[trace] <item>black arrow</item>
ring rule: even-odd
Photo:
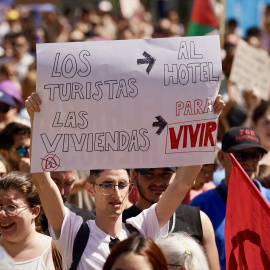
[[[160,135],[161,133],[164,129],[168,123],[160,116],[159,116],[154,117],[159,121],[157,122],[153,122],[152,126],[155,127],[159,127],[159,128],[156,133],[156,134]]]
[[[146,58],[142,59],[137,59],[137,65],[145,64],[149,64],[146,70],[147,74],[149,74],[152,68],[153,67],[156,60],[155,58],[150,55],[146,52],[145,51],[142,55]]]

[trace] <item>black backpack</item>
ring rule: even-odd
[[[83,222],[75,238],[73,246],[72,258],[72,262],[71,266],[69,270],[76,270],[82,255],[84,251],[87,244],[89,238],[90,232],[89,225],[88,227],[87,223]],[[130,224],[125,224],[126,227],[130,234],[139,233],[139,231],[134,227]]]

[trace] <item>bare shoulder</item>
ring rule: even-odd
[[[51,243],[52,239],[50,236],[45,235],[41,233],[37,233],[36,236],[36,243],[38,243],[39,247],[41,247],[42,250],[46,249]]]

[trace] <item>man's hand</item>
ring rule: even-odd
[[[30,173],[30,168],[31,166],[30,162],[30,158],[26,157],[22,157],[20,162],[19,167],[20,171],[27,173]]]
[[[38,106],[42,104],[41,100],[36,92],[33,92],[27,99],[25,102],[25,104],[28,114],[29,114],[31,123],[33,122],[34,111],[35,112],[40,112],[40,107]]]
[[[214,112],[215,113],[219,115],[220,115],[221,112],[224,107],[226,106],[224,100],[223,102],[222,97],[219,93],[216,98],[213,106]]]

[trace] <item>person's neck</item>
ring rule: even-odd
[[[268,151],[270,151],[270,147],[269,144],[263,144],[263,142],[261,146],[267,150]]]
[[[7,173],[15,171],[19,171],[19,169],[13,168],[8,162],[6,166],[7,168]]]
[[[225,175],[225,178],[223,179],[223,183],[227,188],[229,183],[229,178],[231,177],[226,177]]]
[[[117,217],[110,217],[105,215],[99,214],[97,211],[96,216],[96,224],[99,228],[100,229],[107,234],[115,238],[119,236],[122,229],[122,214]]]
[[[26,236],[25,238],[17,242],[12,242],[5,240],[7,239],[2,238],[1,243],[1,244],[5,249],[8,254],[15,260],[16,259],[22,255],[24,251],[31,249],[33,246],[34,241],[35,243],[36,237],[36,231],[32,231],[31,233]]]
[[[146,201],[141,198],[139,198],[139,199],[136,203],[137,208],[142,211],[151,207],[153,204],[147,201]]]
[[[13,57],[15,61],[16,62],[20,62],[24,57],[24,55],[17,55]]]

